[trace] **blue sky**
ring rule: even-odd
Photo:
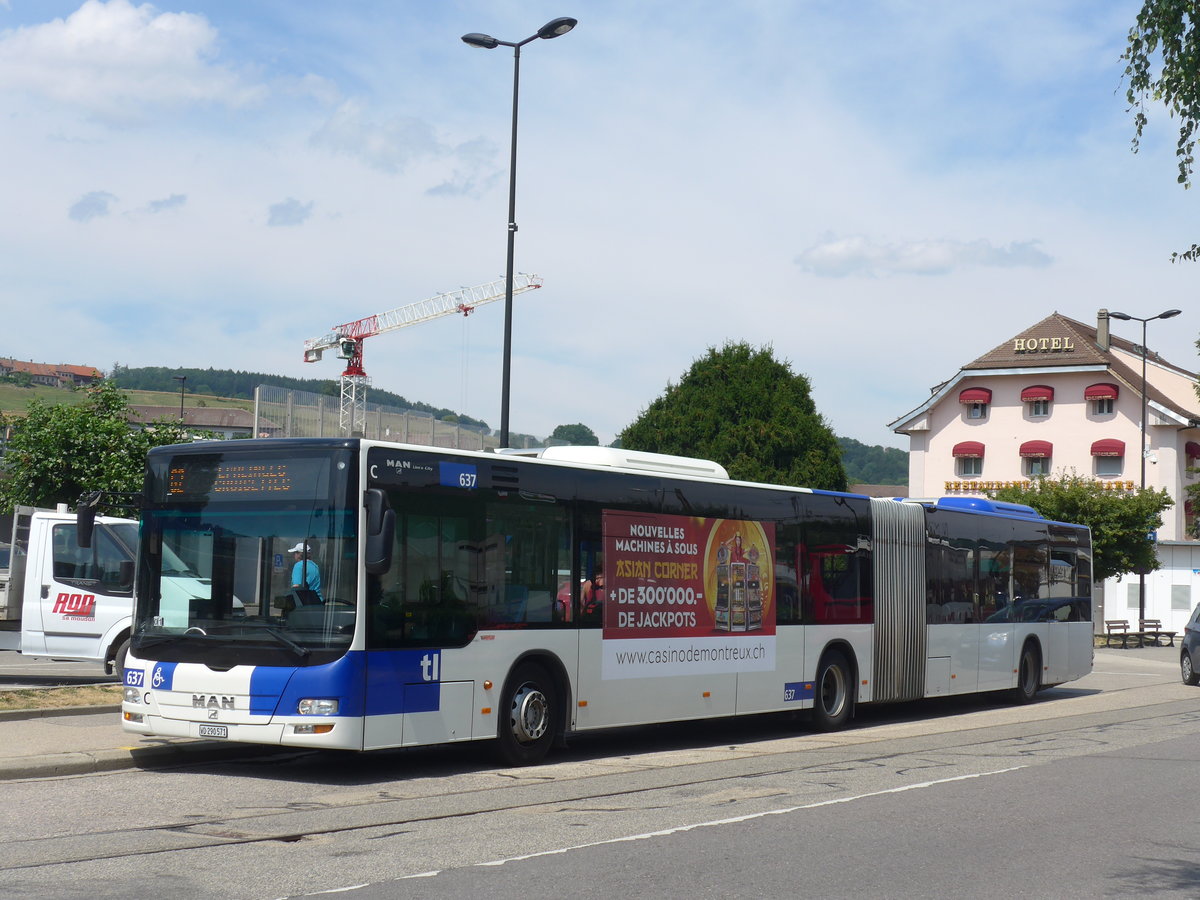
[[[219,367],[336,379],[339,362],[302,363],[302,343],[334,326],[504,273],[512,51],[477,51],[458,40],[467,31],[518,41],[557,15],[580,19],[573,33],[522,50],[516,269],[542,275],[546,287],[515,298],[511,429],[545,436],[558,424],[585,422],[607,443],[708,348],[732,339],[769,346],[811,380],[816,403],[836,432],[871,444],[907,447],[886,425],[926,399],[933,384],[1055,310],[1090,324],[1101,306],[1146,316],[1177,306],[1185,316],[1151,326],[1151,347],[1195,370],[1200,307],[1189,300],[1200,269],[1169,263],[1169,253],[1200,240],[1199,199],[1175,185],[1171,120],[1155,109],[1141,153],[1131,154],[1119,56],[1139,2],[807,2],[796,0],[671,4],[631,0],[488,2],[179,2],[0,0],[0,301],[6,321],[0,355],[96,365]],[[502,302],[456,316],[368,339],[364,364],[376,386],[499,424]],[[1137,323],[1117,324],[1116,333],[1139,339]]]

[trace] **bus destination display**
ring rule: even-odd
[[[177,456],[172,459],[167,467],[166,492],[168,499],[205,498],[232,500],[283,499],[313,500],[326,497],[328,492],[328,474],[330,461],[326,458],[261,459],[243,458],[235,462],[209,456]]]

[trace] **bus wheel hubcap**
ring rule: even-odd
[[[831,666],[826,671],[822,680],[821,689],[821,700],[823,708],[830,716],[839,714],[845,702],[846,692],[844,680],[840,669],[835,666]]]
[[[525,684],[516,693],[513,698],[511,713],[511,727],[516,738],[523,743],[535,741],[545,733],[548,727],[549,705],[546,697],[535,685]]]

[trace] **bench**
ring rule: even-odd
[[[1106,640],[1106,646],[1111,647],[1113,638],[1119,635],[1121,639],[1121,649],[1128,649],[1127,641],[1131,637],[1137,638],[1137,647],[1143,646],[1145,636],[1143,632],[1129,632],[1129,623],[1125,620],[1104,620]]]
[[[1157,619],[1141,619],[1139,623],[1142,633],[1143,639],[1148,638],[1153,638],[1155,646],[1161,646],[1160,638],[1165,637],[1169,638],[1169,646],[1174,646],[1174,640],[1177,632],[1162,630],[1161,620]]]

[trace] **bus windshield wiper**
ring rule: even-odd
[[[303,659],[309,655],[310,650],[302,645],[294,641],[281,631],[270,625],[261,625],[262,629],[268,633],[290,649]]]

